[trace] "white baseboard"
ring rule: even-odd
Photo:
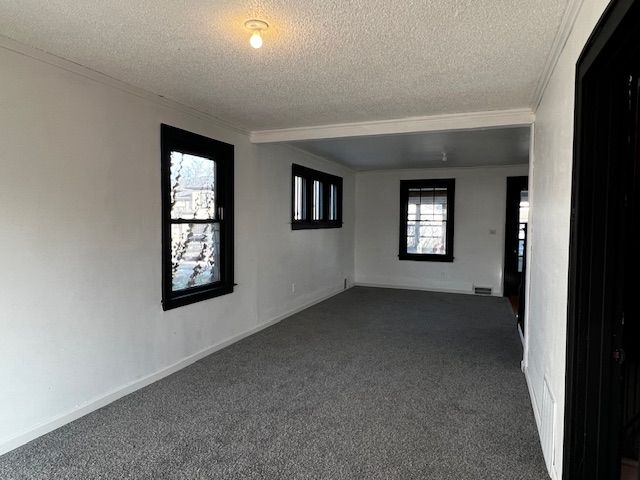
[[[345,291],[341,288],[321,297],[311,301],[302,306],[290,310],[248,330],[228,338],[184,358],[175,363],[153,373],[115,389],[106,394],[84,403],[39,425],[20,434],[0,442],[0,456],[60,427],[109,404],[133,392],[151,384],[180,370],[211,354],[254,334],[314,305]]]
[[[408,290],[426,291],[442,293],[450,293],[463,294],[474,295],[473,291],[465,290],[448,289],[428,287],[424,287],[408,285],[386,284],[379,283],[357,282],[356,281],[355,286],[379,288],[399,289]]]

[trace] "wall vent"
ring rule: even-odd
[[[543,453],[547,469],[551,472],[555,463],[554,453],[555,431],[555,423],[556,405],[555,400],[552,394],[546,376],[543,385],[542,405],[540,423],[540,434]]]
[[[492,295],[492,289],[491,287],[487,287],[479,286],[474,285],[473,288],[474,294],[479,295]]]

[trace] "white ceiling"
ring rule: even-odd
[[[270,129],[454,113],[530,107],[569,0],[241,0],[91,0],[22,0],[0,2],[0,34],[67,59],[126,82],[193,107],[247,130]],[[243,22],[255,16],[270,23],[262,50],[250,49]]]
[[[339,162],[357,171],[385,169],[457,167],[527,164],[529,159],[530,127],[525,127],[476,130],[422,133],[414,134],[369,136],[300,141],[290,143],[311,153]],[[442,161],[442,152],[447,152],[447,162]]]

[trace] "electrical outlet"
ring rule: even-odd
[[[296,286],[295,283],[292,283],[291,286],[291,293],[294,294],[295,294],[296,290]]]

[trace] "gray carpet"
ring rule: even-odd
[[[520,371],[521,345],[506,299],[386,289],[354,288],[208,357],[175,374],[0,457],[0,479],[489,479],[547,479],[524,378]]]

